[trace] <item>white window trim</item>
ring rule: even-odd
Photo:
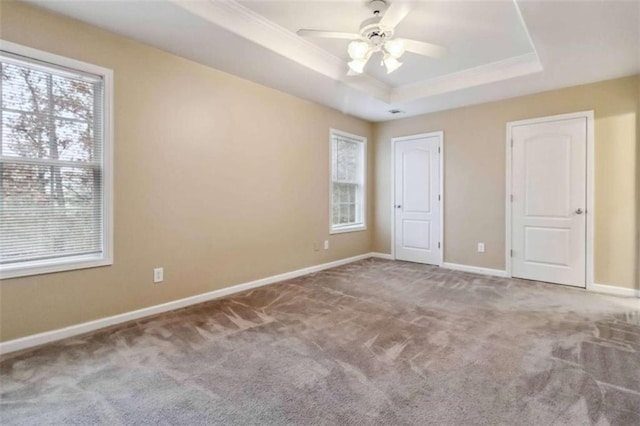
[[[0,50],[44,62],[50,63],[54,66],[60,66],[103,77],[104,88],[103,149],[103,253],[94,255],[69,256],[56,259],[41,260],[4,265],[0,265],[0,279],[12,278],[112,265],[113,261],[113,71],[109,69],[6,41],[0,39]]]
[[[367,228],[367,194],[368,190],[367,179],[367,161],[368,157],[367,150],[367,138],[362,136],[349,133],[331,128],[329,136],[329,235],[353,232],[365,231]],[[363,144],[362,185],[363,186],[362,203],[362,224],[339,226],[341,227],[334,227],[332,222],[333,212],[333,135],[341,136],[355,140]]]

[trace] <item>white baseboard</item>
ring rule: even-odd
[[[394,259],[390,254],[372,252],[335,261],[296,270],[232,286],[217,290],[137,310],[46,332],[36,334],[0,343],[0,355],[22,350],[90,332],[111,326],[177,309],[231,295],[236,293],[317,272],[368,258]],[[454,270],[503,277],[507,276],[506,271],[451,263],[444,263],[442,267]],[[592,284],[588,289],[591,291],[623,296],[631,296],[640,297],[640,290],[624,288],[599,284]]]
[[[173,310],[216,299],[236,293],[317,272],[372,257],[378,257],[374,252],[304,268],[244,283],[181,299],[145,308],[58,329],[28,336],[0,343],[0,355],[22,350],[90,332],[111,326]]]
[[[621,296],[634,297],[640,298],[640,289],[636,289],[626,288],[608,285],[593,283],[587,287],[587,290],[595,292]]]
[[[393,256],[391,254],[375,252],[371,252],[373,253],[370,253],[370,257],[383,259],[390,260],[394,260]]]
[[[595,283],[588,286],[586,290],[595,292],[619,296],[636,297],[640,298],[640,289],[633,289]],[[446,268],[461,271],[493,276],[502,277],[508,277],[507,271],[480,267],[450,263],[445,262],[442,267]]]
[[[445,262],[442,266],[444,268],[460,271],[500,277],[507,277],[506,271],[481,267],[459,264]]]

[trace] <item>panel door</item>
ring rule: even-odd
[[[513,193],[512,208],[512,275],[516,277],[581,287],[585,287],[586,267],[586,181],[587,124],[586,118],[576,118],[513,127],[512,133],[513,140],[512,155],[512,189]]]
[[[395,259],[437,265],[440,261],[440,208],[439,204],[440,178],[440,169],[439,148],[442,142],[439,135],[399,141],[395,142],[395,202],[394,207],[395,221]]]

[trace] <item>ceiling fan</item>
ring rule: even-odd
[[[362,22],[359,34],[308,29],[299,29],[296,34],[305,37],[315,37],[353,40],[349,43],[347,51],[351,60],[348,64],[350,69],[349,75],[361,74],[364,70],[365,65],[374,53],[381,52],[383,56],[381,64],[385,66],[388,74],[398,69],[403,64],[398,60],[406,51],[430,57],[438,58],[446,54],[447,48],[429,43],[409,39],[393,38],[395,28],[408,14],[411,8],[410,4],[397,2],[390,5],[384,0],[371,0],[368,4],[374,16]]]

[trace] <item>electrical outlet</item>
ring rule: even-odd
[[[324,243],[324,249],[327,250],[329,249],[329,240],[325,240]]]
[[[485,251],[485,244],[481,242],[477,244],[477,252],[482,253],[486,252]]]
[[[154,274],[153,279],[154,283],[159,283],[163,282],[163,269],[161,266],[160,268],[156,268],[153,270]]]

